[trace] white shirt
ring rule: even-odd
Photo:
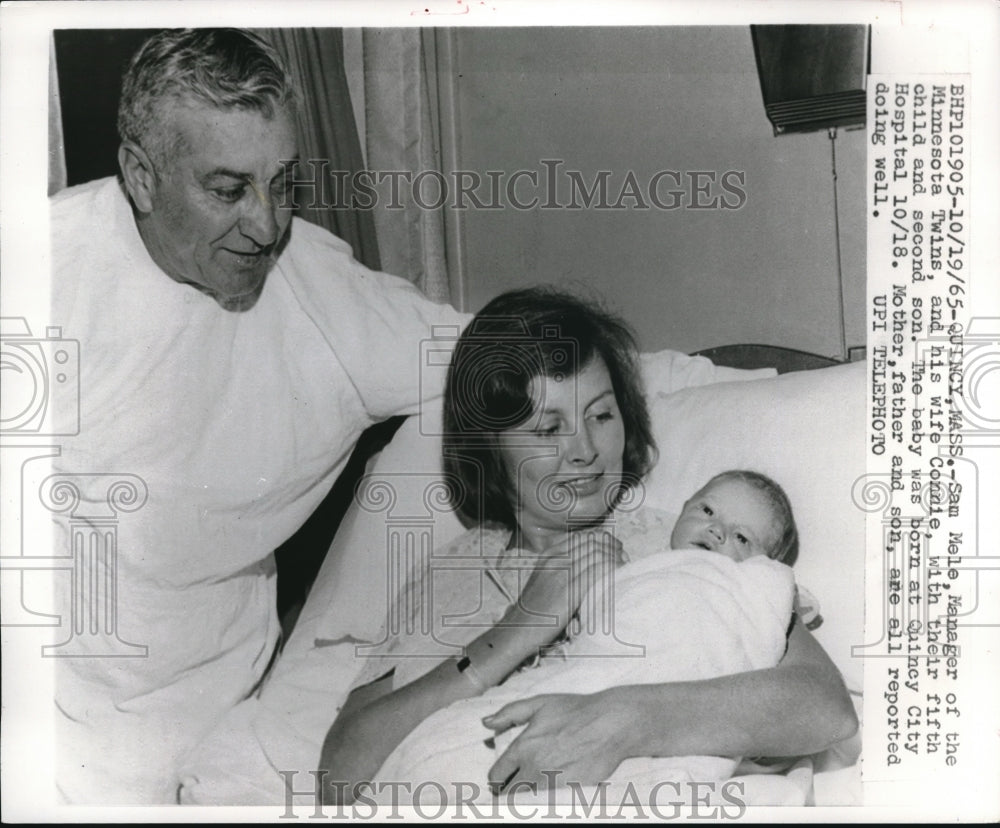
[[[441,388],[421,389],[420,343],[436,324],[462,325],[466,320],[449,307],[434,305],[405,281],[366,269],[351,257],[349,246],[320,228],[295,218],[290,240],[270,274],[258,303],[246,312],[228,312],[200,291],[169,279],[150,258],[137,231],[128,202],[114,179],[103,179],[61,193],[52,203],[52,322],[80,343],[80,433],[65,440],[54,470],[70,477],[85,499],[75,513],[100,512],[116,519],[117,560],[81,558],[74,572],[57,575],[57,596],[69,618],[71,585],[118,575],[114,601],[92,603],[102,614],[100,635],[74,634],[70,650],[98,655],[142,653],[120,642],[148,648],[145,657],[60,658],[56,694],[61,714],[58,784],[69,801],[172,802],[175,792],[173,761],[226,711],[252,690],[270,659],[278,635],[273,551],[297,529],[321,501],[346,462],[359,434],[374,421],[415,410],[422,396],[438,396]],[[148,492],[146,502],[132,512],[108,507],[108,483],[123,476]],[[70,553],[69,516],[57,517],[56,554]],[[113,606],[117,630],[104,605]]]

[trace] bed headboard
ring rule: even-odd
[[[736,344],[710,348],[695,352],[691,355],[708,357],[715,365],[744,369],[754,369],[772,367],[780,374],[827,367],[842,364],[842,360],[785,347],[756,344]]]

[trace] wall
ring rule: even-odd
[[[592,183],[598,170],[609,170],[609,203],[615,202],[630,170],[643,187],[657,171],[745,171],[746,203],[739,209],[472,209],[462,212],[465,306],[474,311],[501,290],[539,282],[570,284],[600,293],[635,326],[645,350],[670,347],[685,351],[736,342],[779,344],[830,355],[841,354],[831,143],[826,133],[775,137],[764,113],[749,27],[677,28],[646,27],[615,29],[459,29],[454,32],[460,167],[475,171],[537,170],[541,180],[536,189],[523,179],[517,197],[545,196],[543,159],[558,159]],[[848,346],[864,344],[865,243],[863,205],[865,143],[862,132],[838,132],[836,144]],[[701,202],[720,196],[737,201],[716,186]],[[570,202],[569,187],[555,192],[555,201]],[[666,179],[660,200],[668,200]]]

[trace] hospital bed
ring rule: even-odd
[[[862,662],[851,650],[863,642],[865,535],[865,366],[760,346],[736,346],[709,352],[714,360],[667,351],[643,355],[642,365],[660,457],[644,488],[647,504],[677,514],[686,497],[716,472],[735,467],[756,468],[780,481],[793,503],[802,542],[795,579],[818,599],[824,622],[814,633],[842,673],[861,717]],[[258,694],[239,705],[193,753],[183,767],[182,803],[285,805],[287,784],[295,791],[309,790],[322,739],[361,665],[357,646],[377,639],[393,589],[391,550],[406,539],[431,549],[454,538],[463,528],[445,502],[439,470],[440,410],[432,406],[400,425],[388,445],[371,460],[281,655]],[[742,775],[748,804],[807,805],[861,805],[860,735],[781,774]]]

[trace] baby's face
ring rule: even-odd
[[[723,479],[707,485],[687,501],[671,535],[672,549],[689,548],[702,548],[723,554],[738,562],[757,555],[766,555],[778,545],[781,533],[780,524],[767,497],[748,483],[737,479]]]

